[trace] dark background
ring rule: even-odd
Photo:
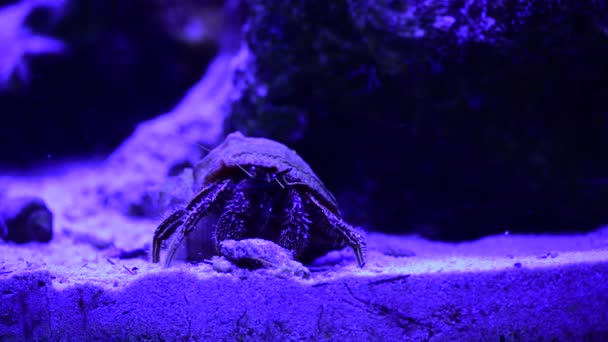
[[[526,25],[505,34],[514,43],[499,46],[475,43],[460,45],[455,53],[421,42],[385,41],[380,45],[403,53],[404,72],[383,73],[380,59],[366,50],[349,50],[333,41],[319,41],[322,32],[336,30],[345,41],[360,42],[363,35],[339,22],[346,14],[334,9],[345,2],[337,0],[331,7],[308,7],[295,18],[284,12],[306,2],[287,1],[281,6],[266,5],[267,16],[251,13],[256,22],[245,35],[259,61],[256,79],[276,85],[265,103],[246,95],[235,103],[225,128],[276,139],[294,146],[336,194],[347,219],[370,230],[393,232],[415,232],[434,239],[463,240],[503,232],[564,232],[592,230],[608,222],[608,163],[606,159],[608,119],[608,38],[583,9],[554,17],[556,27],[567,27],[567,34],[548,35],[538,28],[546,13],[532,14]],[[2,166],[23,169],[43,163],[49,156],[56,159],[108,154],[131,134],[137,123],[171,110],[202,74],[219,47],[213,40],[193,43],[179,38],[178,29],[164,20],[171,2],[77,1],[70,1],[61,17],[45,9],[34,10],[26,22],[33,31],[61,39],[69,48],[64,54],[29,56],[30,80],[16,80],[0,95]],[[331,51],[328,62],[320,67],[316,53]],[[200,9],[202,2],[186,1],[182,5]],[[312,24],[306,32],[299,31],[303,19]]]

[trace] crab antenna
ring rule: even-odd
[[[274,179],[279,185],[282,189],[285,189],[285,185],[277,178],[275,177]]]
[[[251,178],[254,178],[254,175],[248,171],[243,167],[241,165],[237,164],[236,166],[242,170],[245,174]]]
[[[210,153],[211,149],[205,146],[201,143],[197,143],[197,146],[204,151],[208,153],[209,151]]]
[[[273,175],[275,176],[274,179],[279,185],[282,189],[285,189],[286,185],[282,183],[279,179],[279,177],[284,175],[288,173],[288,172],[292,170],[292,168],[287,168],[287,169],[280,171],[277,172]]]

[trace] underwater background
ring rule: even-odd
[[[294,147],[337,195],[346,218],[373,231],[418,233],[429,238],[459,241],[502,232],[551,232],[588,231],[608,222],[608,164],[605,159],[608,99],[608,10],[603,1],[503,1],[430,1],[423,4],[413,1],[345,0],[322,3],[303,1],[242,1],[225,7],[224,1],[140,1],[120,2],[67,0],[4,1],[0,19],[1,88],[0,92],[2,165],[7,168],[27,169],[56,160],[109,155],[132,133],[138,123],[170,111],[202,76],[213,57],[244,39],[254,57],[232,79],[241,92],[224,111],[223,135],[238,130],[247,135],[269,137]]]
[[[0,0],[0,341],[177,341],[608,341],[608,228],[608,3],[596,0],[427,0],[181,0]]]

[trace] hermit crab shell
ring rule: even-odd
[[[203,187],[222,179],[228,170],[243,167],[252,166],[275,169],[279,171],[289,169],[290,183],[299,183],[293,186],[306,187],[333,212],[338,214],[338,205],[335,198],[304,160],[293,150],[283,144],[266,138],[248,137],[237,131],[228,135],[223,142],[212,150],[196,165],[194,173],[195,183]]]

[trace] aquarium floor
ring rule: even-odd
[[[43,177],[0,177],[0,186],[10,194],[36,194],[45,199],[55,214],[55,237],[50,243],[19,245],[0,243],[0,340],[57,341],[114,340],[149,341],[198,340],[355,341],[406,340],[457,341],[603,341],[608,339],[608,230],[604,229],[585,235],[559,236],[528,236],[506,235],[488,237],[477,241],[457,244],[434,242],[415,237],[369,234],[368,264],[363,268],[357,267],[350,249],[331,253],[312,269],[311,280],[269,270],[218,272],[207,264],[192,265],[183,263],[167,269],[142,259],[118,259],[118,252],[148,245],[157,220],[137,220],[123,216],[113,209],[98,206],[93,190],[83,184],[95,184],[96,171],[90,166],[84,165]]]

